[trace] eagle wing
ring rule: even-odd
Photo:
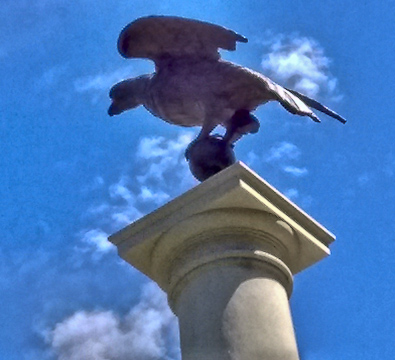
[[[121,55],[126,58],[147,58],[152,60],[157,63],[162,59],[168,57],[175,57],[192,56],[198,58],[219,59],[220,56],[218,52],[219,48],[230,50],[235,50],[237,42],[247,42],[247,39],[233,31],[220,26],[205,22],[178,17],[166,16],[150,16],[138,19],[126,26],[122,31],[118,40],[118,49]]]

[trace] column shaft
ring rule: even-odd
[[[179,319],[182,356],[183,360],[201,360],[205,359],[228,360],[299,360],[289,306],[287,293],[281,281],[284,276],[279,269],[273,265],[262,260],[250,258],[233,258],[207,264],[197,269],[182,279],[181,289],[173,307],[175,312]]]

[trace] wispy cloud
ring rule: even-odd
[[[82,246],[78,249],[85,252],[87,244],[98,253],[105,253],[113,249],[106,239],[112,233],[133,222],[148,212],[161,205],[193,186],[196,182],[190,173],[184,154],[186,148],[193,138],[193,132],[181,132],[176,138],[168,139],[161,137],[145,137],[141,139],[137,147],[137,154],[134,167],[139,170],[134,172],[133,176],[129,174],[123,174],[118,181],[108,186],[108,196],[106,200],[90,208],[87,212],[90,222],[95,222],[97,226],[81,232]],[[98,177],[93,181],[103,187],[105,179]]]
[[[301,152],[299,148],[294,144],[289,142],[283,141],[270,149],[268,154],[265,159],[266,162],[272,163],[278,165],[282,171],[295,177],[301,177],[307,175],[308,171],[306,167],[297,166],[293,163],[300,159]]]
[[[132,68],[129,66],[124,68],[115,70],[111,72],[105,72],[98,74],[79,78],[74,81],[74,90],[80,93],[92,91],[98,91],[109,90],[115,83],[128,77],[129,77],[132,72]]]
[[[2,255],[0,251],[0,270],[10,282],[21,281],[24,289],[34,289],[36,296],[26,296],[35,318],[34,331],[46,342],[35,347],[37,354],[32,354],[32,359],[57,359],[62,360],[91,359],[98,360],[179,359],[179,344],[177,323],[167,304],[165,296],[152,282],[143,286],[140,301],[127,312],[129,304],[136,304],[135,294],[140,291],[142,281],[147,282],[137,271],[119,259],[115,252],[115,247],[106,240],[110,234],[168,201],[197,183],[190,174],[184,156],[185,148],[195,134],[182,132],[172,138],[154,137],[142,138],[137,147],[137,155],[130,167],[114,183],[108,183],[105,177],[97,176],[92,179],[93,187],[82,187],[85,193],[99,188],[105,199],[88,209],[85,215],[88,226],[77,233],[75,242],[70,242],[70,246],[43,252],[43,256],[39,258],[36,251],[32,260],[30,251],[20,262],[9,261],[2,266]],[[37,281],[31,274],[42,273]],[[43,295],[46,299],[45,306],[41,306]],[[25,321],[32,322],[32,315]],[[7,289],[8,283],[0,284]]]
[[[170,198],[170,195],[161,190],[154,190],[149,188],[145,186],[144,185],[141,189],[139,196],[138,196],[141,201],[151,201],[157,204],[162,204]]]
[[[284,141],[272,147],[269,151],[269,153],[267,157],[266,156],[266,161],[270,162],[275,161],[284,161],[295,160],[299,158],[301,153],[298,147],[294,144],[289,142]]]
[[[245,160],[244,160],[247,165],[251,167],[259,160],[259,156],[255,153],[256,152],[252,150],[248,152],[246,157]]]
[[[79,93],[89,93],[94,94],[99,92],[107,91],[116,83],[122,80],[139,76],[146,73],[153,73],[153,67],[151,62],[144,60],[140,60],[136,59],[128,65],[123,67],[117,68],[113,70],[109,71],[104,71],[97,73],[93,75],[89,75],[78,78],[74,80],[74,90]]]
[[[366,172],[358,176],[357,181],[357,182],[360,187],[364,187],[369,184],[372,180],[373,179],[373,175],[369,173]]]
[[[283,167],[283,171],[287,173],[291,174],[296,177],[301,177],[307,175],[308,171],[305,167],[301,168],[301,167],[292,166],[288,165]]]
[[[309,170],[303,163],[303,156],[301,149],[294,143],[287,141],[283,141],[276,143],[263,154],[256,153],[255,150],[248,153],[244,160],[247,164],[252,164],[257,171],[263,174],[265,178],[276,186],[287,198],[296,203],[303,208],[307,208],[312,204],[313,200],[310,196],[303,193],[300,187],[305,185],[300,183],[302,179],[309,175]]]
[[[49,89],[54,87],[61,80],[62,76],[64,76],[67,70],[67,65],[63,64],[61,64],[52,67],[44,71],[41,75],[37,81],[36,86],[39,90],[44,89]]]
[[[285,196],[290,199],[293,200],[297,199],[299,195],[299,191],[298,190],[294,188],[289,188],[291,189],[287,189],[284,193]]]
[[[321,95],[332,98],[339,97],[337,86],[337,79],[330,73],[329,68],[331,61],[324,53],[324,49],[313,39],[305,37],[278,35],[267,42],[268,49],[268,53],[264,55],[262,62],[262,66],[264,73],[282,85],[296,90],[315,98]]]
[[[105,253],[110,251],[115,250],[115,249],[114,245],[110,243],[107,239],[109,235],[110,234],[108,234],[102,230],[98,229],[93,229],[85,232],[82,236],[82,242],[86,244],[90,247],[91,246],[100,253]]]
[[[178,136],[176,140],[169,140],[162,137],[155,137],[145,138],[141,140],[138,148],[137,155],[141,161],[143,174],[137,177],[140,184],[153,187],[158,187],[169,190],[169,183],[172,189],[176,178],[182,188],[192,185],[190,173],[185,159],[184,154],[186,148],[193,138],[193,133],[189,132],[183,132]]]
[[[154,283],[150,282],[143,286],[140,301],[125,314],[118,313],[115,307],[108,306],[95,311],[80,306],[70,315],[51,325],[44,319],[45,326],[38,330],[44,336],[49,354],[48,358],[56,358],[60,360],[123,360],[180,359],[177,321],[168,306],[165,294]],[[111,261],[120,261],[110,254],[116,248],[106,240],[110,234],[134,221],[152,209],[155,208],[197,183],[190,174],[184,156],[185,148],[193,138],[193,133],[182,132],[172,139],[154,136],[142,138],[137,146],[137,155],[132,168],[137,170],[121,175],[117,181],[106,186],[106,179],[97,176],[93,182],[95,186],[99,186],[102,191],[107,186],[107,199],[88,210],[88,216],[91,227],[79,233],[80,242],[74,249],[75,259],[73,263],[78,262],[81,269],[84,263],[91,264],[103,264],[104,254],[107,264]],[[87,186],[83,191],[90,191]]]
[[[180,355],[176,348],[178,341],[177,321],[167,305],[166,296],[154,283],[150,282],[143,287],[141,298],[140,302],[129,311],[125,316],[121,316],[111,311],[93,312],[79,311],[54,326],[53,330],[47,331],[46,338],[48,344],[59,360],[132,360],[179,359]]]

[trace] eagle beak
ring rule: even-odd
[[[115,104],[111,104],[108,110],[108,115],[111,116],[117,115],[121,113],[122,112],[113,105]]]

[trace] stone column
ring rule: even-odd
[[[183,195],[110,237],[111,241],[117,246],[121,257],[155,281],[167,294],[170,307],[179,318],[182,360],[201,360],[205,359],[226,360],[299,360],[288,300],[292,293],[293,275],[318,261],[329,254],[329,245],[335,237],[243,164],[236,163]]]

